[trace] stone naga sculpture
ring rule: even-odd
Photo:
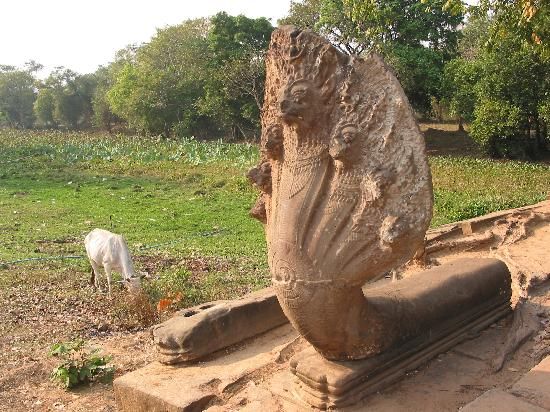
[[[319,36],[286,25],[273,33],[266,63],[267,73],[265,99],[262,114],[262,159],[259,166],[249,172],[249,177],[263,192],[251,213],[265,224],[269,261],[273,285],[284,312],[294,326],[325,358],[333,360],[360,359],[375,355],[413,331],[393,330],[384,311],[380,311],[365,298],[361,287],[367,282],[378,279],[393,268],[408,261],[421,246],[432,215],[432,186],[423,140],[406,97],[396,78],[379,56],[372,54],[365,59],[344,55]]]

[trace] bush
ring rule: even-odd
[[[50,376],[51,380],[58,382],[67,389],[74,387],[80,384],[85,383],[99,379],[103,381],[111,381],[114,374],[114,367],[108,365],[112,358],[111,356],[99,356],[100,349],[85,350],[85,340],[78,339],[74,341],[53,344],[50,350],[49,355],[61,358],[61,363],[53,369]]]
[[[496,157],[515,158],[525,158],[527,151],[528,141],[522,137],[521,120],[521,114],[519,108],[504,101],[490,100],[483,100],[476,107],[474,111],[474,120],[471,126],[470,134],[490,156]]]
[[[117,298],[117,302],[112,311],[112,317],[115,324],[126,329],[139,329],[150,326],[158,321],[158,314],[147,293],[142,290],[137,293],[126,293],[118,297]]]

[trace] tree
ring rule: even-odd
[[[117,74],[113,85],[107,93],[107,100],[114,113],[127,121],[130,126],[144,132],[169,136],[175,127],[182,133],[189,134],[200,132],[199,124],[203,117],[197,110],[197,100],[203,93],[206,53],[208,49],[206,39],[210,23],[205,19],[186,20],[179,25],[159,30],[149,43],[143,45],[137,49],[133,58],[125,62]]]
[[[81,127],[88,127],[91,123],[91,119],[93,115],[91,100],[93,94],[96,86],[95,76],[92,74],[80,75],[73,71],[62,67],[57,67],[40,86],[37,100],[34,106],[34,112],[41,125],[47,127],[57,127],[61,125],[71,129],[75,129]]]
[[[550,62],[541,44],[533,40],[537,27],[524,19],[534,19],[534,14],[527,18],[525,6],[528,2],[505,2],[497,0],[492,2],[482,1],[479,7],[471,8],[471,17],[463,32],[469,43],[468,47],[460,47],[461,57],[450,62],[446,69],[446,96],[455,114],[471,121],[471,134],[491,156],[519,158],[535,157],[546,149],[548,139],[547,102],[550,95]],[[541,3],[533,13],[541,18],[546,15],[549,7]]]
[[[41,88],[38,93],[34,106],[33,110],[39,124],[44,127],[51,128],[58,128],[58,123],[55,118],[54,114],[55,110],[55,96],[53,90],[50,88]]]
[[[108,66],[98,68],[94,74],[97,84],[93,94],[91,102],[93,111],[93,122],[94,126],[104,129],[111,133],[113,124],[120,121],[120,118],[114,114],[108,101],[107,94],[114,83],[117,72],[117,68],[116,64],[112,63]]]
[[[45,86],[51,89],[53,94],[55,103],[54,118],[57,123],[62,124],[66,127],[72,129],[76,129],[82,126],[89,126],[91,122],[92,112],[92,97],[95,87],[95,80],[93,75],[80,75],[72,70],[61,67],[57,67],[45,81]]]
[[[361,10],[364,15],[362,19],[357,19],[352,16],[354,6],[344,0],[305,0],[301,2],[292,1],[288,16],[280,20],[279,24],[291,24],[303,29],[310,29],[317,32],[329,40],[332,44],[343,52],[348,54],[357,55],[375,48],[378,43],[379,33],[382,29],[381,15],[376,5],[370,0],[365,2]],[[368,12],[368,18],[365,17]]]
[[[323,0],[311,0],[297,1],[291,0],[288,16],[284,17],[277,22],[281,25],[293,25],[303,29],[316,30],[316,26],[320,18],[320,10]]]
[[[471,133],[474,138],[483,143],[488,152],[495,156],[516,157],[534,157],[539,152],[545,150],[547,137],[544,132],[547,126],[544,122],[544,116],[539,113],[550,93],[550,64],[542,59],[540,54],[518,37],[511,35],[501,36],[499,43],[487,48],[480,57],[477,64],[481,68],[479,80],[474,87],[477,99]],[[506,132],[499,128],[491,129],[494,134],[488,138],[486,124],[506,124]],[[514,128],[509,122],[503,123],[507,114],[515,119]],[[509,146],[514,145],[514,150]]]
[[[463,130],[463,121],[470,122],[474,121],[474,111],[477,101],[476,86],[482,77],[483,69],[480,59],[485,45],[488,40],[489,27],[491,22],[487,15],[475,16],[470,17],[467,23],[461,32],[462,35],[458,46],[459,56],[448,62],[445,66],[441,89],[443,102],[448,106],[451,115],[457,117],[459,124],[459,129]]]
[[[118,76],[127,64],[135,64],[137,51],[139,48],[136,44],[131,44],[117,51],[115,55],[115,59],[106,66],[100,66],[94,74],[97,84],[92,97],[93,121],[94,126],[104,129],[111,133],[113,125],[117,123],[122,123],[123,119],[115,114],[108,97],[108,94],[115,84]]]
[[[498,41],[499,36],[503,33],[513,33],[514,36],[533,47],[538,54],[545,60],[550,58],[550,2],[543,0],[480,0],[479,4],[471,6],[466,5],[462,0],[446,0],[444,4],[443,9],[452,10],[458,13],[467,13],[475,17],[491,15],[493,18],[493,23],[490,28],[489,37],[490,41]]]
[[[259,130],[259,116],[263,101],[265,74],[264,55],[267,49],[273,27],[266,18],[251,19],[241,15],[234,17],[222,12],[213,17],[207,39],[209,52],[211,57],[208,67],[208,75],[205,80],[205,93],[199,102],[199,110],[204,114],[215,120],[226,132],[230,132],[233,137],[248,137],[249,133],[256,135]]]
[[[0,119],[4,119],[8,126],[20,128],[31,128],[34,122],[33,109],[33,105],[36,98],[36,93],[34,72],[37,67],[32,66],[22,70],[9,66],[0,66]]]
[[[457,28],[464,18],[461,13],[452,13],[443,9],[444,0],[304,0],[303,4],[292,3],[289,16],[280,22],[285,23],[294,23],[302,27],[312,27],[327,38],[343,52],[356,55],[374,51],[380,52],[394,68],[413,107],[423,113],[429,112],[433,99],[437,100],[441,98],[441,83],[445,63],[456,56],[457,43],[459,34]]]

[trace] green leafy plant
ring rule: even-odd
[[[85,383],[99,379],[104,382],[108,382],[112,380],[115,368],[109,364],[112,359],[111,355],[99,356],[100,349],[96,348],[88,350],[85,346],[86,342],[82,339],[78,339],[73,341],[57,343],[52,345],[49,352],[51,356],[57,357],[62,361],[52,371],[50,376],[51,380],[59,383],[67,389],[74,387],[80,384]]]

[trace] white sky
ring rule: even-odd
[[[0,64],[22,66],[24,62],[33,59],[45,66],[43,75],[47,75],[55,66],[64,66],[80,73],[94,72],[99,65],[104,65],[113,60],[115,52],[129,44],[146,42],[156,33],[156,29],[179,23],[186,19],[210,16],[224,10],[231,15],[243,14],[251,18],[268,17],[275,27],[277,20],[287,14],[291,0],[107,0],[84,1],[80,0],[2,0],[0,8]]]

